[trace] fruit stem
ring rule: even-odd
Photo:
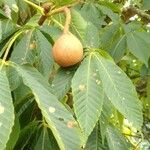
[[[68,33],[69,31],[69,27],[71,20],[71,14],[70,9],[66,6],[62,6],[64,7],[61,7],[57,9],[52,10],[51,12],[46,15],[47,16],[51,16],[60,12],[64,12],[66,16],[66,21],[65,22],[64,29],[63,33]]]
[[[69,28],[71,20],[71,16],[70,9],[69,10],[66,6],[66,8],[64,8],[65,16],[66,14],[66,19],[64,27],[64,29],[63,33],[68,33],[69,32]]]

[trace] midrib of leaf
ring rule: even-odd
[[[112,54],[113,56],[114,54],[115,53],[118,46],[126,35],[123,35],[122,37],[116,45]]]
[[[88,86],[89,81],[88,78],[89,80],[90,72],[90,64],[91,60],[91,56],[90,54],[88,65],[88,69],[87,74],[88,72],[87,77],[87,84]],[[87,85],[87,89],[86,96],[88,100],[88,95],[89,91],[88,93],[89,89],[89,85],[88,87]],[[86,114],[86,125],[87,123],[87,112]],[[87,102],[86,104],[86,108],[87,108]],[[86,110],[87,110],[88,109],[86,109]]]
[[[28,38],[29,39],[27,44],[26,42],[25,54],[23,59],[24,61],[26,57],[28,52],[29,45],[33,31],[35,29],[31,30]]]
[[[97,59],[101,64],[107,75],[112,83],[113,86],[115,90],[120,98],[121,99],[122,99],[122,95],[121,97],[120,95],[113,81],[113,80],[109,74],[107,70],[103,64],[100,60],[95,53],[94,54]],[[110,97],[107,98],[110,99]],[[127,107],[123,108],[126,109],[126,108]]]
[[[138,49],[138,45],[133,35],[133,33],[131,33],[131,35],[136,44],[137,49]]]
[[[117,29],[111,38],[110,43],[110,47],[115,39],[114,38],[115,36],[118,31]]]

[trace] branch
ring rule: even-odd
[[[144,18],[149,22],[150,22],[150,15],[143,11],[131,5],[130,8],[131,10],[132,8],[132,11],[136,13],[139,17]]]
[[[134,16],[136,14],[143,19],[144,19],[148,22],[146,23],[150,23],[150,15],[145,12],[146,11],[141,10],[136,7],[132,5],[131,5],[128,7],[123,9],[122,13],[123,15],[123,19],[126,21],[128,21],[130,17]]]
[[[71,16],[70,13],[69,15],[70,11],[69,9],[66,9],[74,6],[82,2],[80,1],[82,0],[78,0],[78,1],[72,4],[60,7],[60,8],[55,9],[50,12],[49,12],[52,5],[52,3],[46,3],[43,7],[44,11],[44,15],[42,15],[38,22],[38,23],[40,26],[43,25],[44,21],[49,17],[53,15],[61,12],[65,12],[66,16],[66,18],[69,18],[70,15],[70,19],[68,19],[68,21],[71,20]]]

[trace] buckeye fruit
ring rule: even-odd
[[[56,63],[63,67],[68,67],[76,64],[82,60],[83,56],[83,47],[81,43],[74,35],[69,32],[67,33],[63,33],[56,41],[53,47],[52,51],[54,59]]]

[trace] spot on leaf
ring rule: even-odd
[[[4,109],[5,109],[1,104],[0,102],[0,114],[4,113]]]
[[[79,85],[79,90],[82,91],[86,90],[86,86],[84,85]]]
[[[52,84],[51,87],[54,87],[56,85]]]
[[[68,121],[67,124],[68,129],[69,128],[73,128],[75,124],[74,121]]]
[[[98,85],[102,82],[100,80],[96,80],[97,85]]]
[[[62,118],[57,118],[61,121],[64,121],[64,119]]]
[[[53,107],[49,107],[49,112],[51,113],[53,113],[57,110]]]
[[[31,42],[29,46],[30,50],[32,50],[36,48],[36,42],[34,40],[32,43]]]
[[[118,74],[121,74],[121,71],[118,71]]]

